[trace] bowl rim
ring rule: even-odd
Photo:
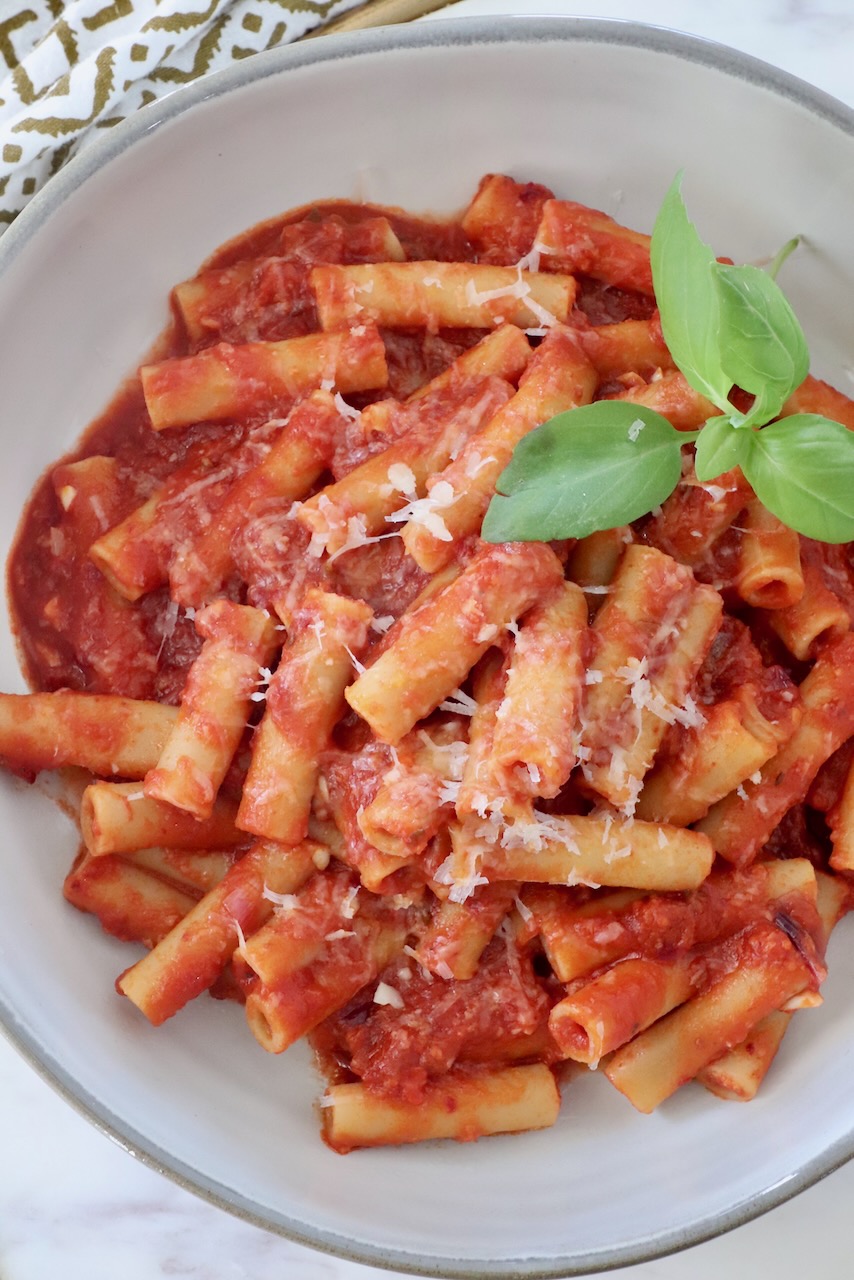
[[[302,41],[264,51],[195,81],[140,109],[75,156],[39,191],[0,238],[0,276],[76,190],[111,161],[156,130],[199,105],[251,84],[311,65],[395,50],[494,44],[571,43],[634,47],[700,64],[767,90],[804,108],[854,138],[854,109],[794,74],[724,44],[667,27],[621,18],[504,15],[497,17],[450,17],[428,22],[402,24]],[[706,1220],[605,1251],[557,1257],[548,1262],[522,1257],[501,1260],[455,1259],[374,1246],[285,1218],[271,1220],[254,1202],[212,1180],[145,1137],[82,1087],[27,1029],[0,992],[0,1031],[42,1078],[81,1115],[140,1162],[196,1196],[246,1222],[304,1246],[362,1265],[449,1280],[559,1280],[642,1263],[693,1247],[755,1219],[812,1186],[854,1157],[854,1131],[844,1135],[791,1175]]]

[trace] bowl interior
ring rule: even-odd
[[[45,465],[69,447],[143,355],[166,320],[166,294],[220,243],[255,222],[315,197],[365,198],[421,211],[451,212],[466,203],[482,173],[497,171],[540,182],[647,230],[674,172],[684,168],[686,200],[704,238],[737,260],[767,260],[795,232],[807,242],[785,268],[784,283],[809,337],[815,371],[842,386],[850,375],[854,261],[848,221],[854,202],[854,130],[845,109],[750,60],[698,41],[627,24],[527,21],[436,23],[262,55],[145,113],[59,175],[3,241],[0,251],[0,312],[6,319],[0,361],[6,465],[0,475],[0,543],[8,549],[22,501]],[[335,1156],[321,1145],[311,1104],[320,1087],[304,1050],[268,1057],[247,1033],[240,1009],[203,999],[157,1031],[114,994],[112,981],[134,956],[61,901],[60,885],[77,843],[71,824],[37,791],[4,777],[0,789],[7,890],[0,903],[0,1010],[11,1034],[54,1080],[131,1148],[210,1197],[278,1231],[360,1260],[439,1275],[566,1274],[636,1260],[701,1239],[773,1204],[849,1155],[854,1127],[854,1097],[848,1084],[854,1041],[854,1015],[845,996],[854,977],[854,950],[844,924],[833,941],[825,1005],[798,1018],[758,1099],[745,1110],[689,1086],[651,1117],[641,1117],[594,1072],[572,1081],[555,1129],[461,1146],[436,1145]],[[0,629],[0,688],[23,689],[8,628]]]

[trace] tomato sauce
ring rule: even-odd
[[[121,599],[88,557],[88,546],[74,529],[76,495],[67,511],[58,495],[64,464],[99,455],[113,460],[107,528],[118,524],[173,476],[175,495],[161,511],[160,535],[168,534],[167,559],[195,529],[213,519],[232,484],[252,462],[264,421],[199,423],[175,431],[153,432],[138,377],[126,384],[69,455],[45,473],[26,506],[9,562],[7,587],[24,672],[31,687],[47,690],[64,688],[178,702],[188,667],[200,650],[191,615],[171,601],[165,581],[133,603]],[[217,251],[205,265],[204,272],[221,272],[248,263],[254,268],[237,287],[214,290],[212,319],[202,339],[190,339],[177,309],[150,357],[157,360],[186,355],[220,340],[242,342],[296,336],[316,329],[316,318],[305,302],[308,272],[316,261],[358,261],[370,254],[378,216],[386,217],[408,256],[466,260],[472,254],[458,223],[424,220],[366,205],[329,202],[284,215],[247,232]],[[406,395],[424,379],[434,376],[483,334],[450,332],[433,335],[398,333],[385,335],[391,382],[383,395]],[[390,552],[372,552],[360,570],[356,552],[338,577],[356,579],[385,614],[391,611],[390,597],[399,596],[396,613],[420,587],[424,576]],[[283,570],[292,569],[305,551],[291,521],[287,533],[298,540],[291,556],[271,575],[271,518],[267,510],[266,523],[241,530],[237,568],[258,579],[250,600],[265,607],[283,586]],[[282,251],[283,243],[298,259],[275,268],[255,261]],[[190,502],[181,499],[180,490],[193,481],[203,481]],[[246,599],[247,583],[239,579],[224,593]],[[219,485],[207,483],[218,468],[223,473]],[[349,470],[345,454],[338,463],[341,474]],[[150,545],[147,553],[157,559],[162,552]],[[279,510],[272,519],[281,523],[287,515]],[[357,406],[372,396],[352,397]],[[360,236],[360,223],[374,229]],[[168,568],[157,564],[154,577]]]
[[[9,563],[8,591],[25,673],[32,687],[49,690],[67,688],[178,702],[188,666],[200,649],[189,611],[177,606],[167,590],[170,561],[179,564],[181,549],[199,528],[214,520],[231,487],[263,448],[264,414],[238,422],[198,423],[179,430],[152,431],[138,377],[132,378],[88,430],[76,449],[43,476],[26,508]],[[475,262],[482,259],[459,222],[414,217],[397,209],[325,200],[263,223],[214,251],[193,281],[173,291],[173,320],[152,351],[152,360],[189,355],[221,341],[237,343],[302,336],[318,328],[307,277],[316,263],[372,261],[384,255],[389,227],[407,258]],[[115,461],[109,491],[108,528],[118,524],[165,484],[175,490],[159,513],[156,533],[135,547],[147,589],[135,603],[122,599],[88,558],[88,545],[73,528],[73,505],[66,511],[58,494],[62,464],[98,455]],[[268,504],[234,536],[235,577],[221,593],[265,607],[283,593],[284,579],[305,562],[303,538],[282,508]],[[404,398],[484,336],[484,330],[447,330],[434,334],[417,331],[383,331],[390,378],[386,390],[352,395],[356,409],[380,397]],[[423,586],[425,577],[392,541],[363,549],[333,563],[332,588],[363,595],[378,612],[397,616]],[[579,306],[595,324],[651,313],[642,297],[582,279]],[[512,256],[529,239],[547,191],[532,184],[513,227],[506,230],[506,255]],[[333,472],[339,478],[374,450],[344,425]],[[191,502],[180,495],[189,482],[193,486]]]
[[[27,678],[39,689],[114,693],[178,704],[200,645],[193,612],[214,594],[277,611],[290,625],[307,585],[367,601],[377,621],[370,654],[353,638],[357,664],[383,652],[389,627],[421,594],[430,579],[392,535],[323,560],[309,532],[275,488],[239,484],[271,451],[295,405],[296,392],[261,404],[244,344],[303,338],[319,328],[309,276],[314,265],[409,259],[513,264],[528,252],[549,191],[527,183],[505,228],[486,228],[483,243],[459,221],[430,220],[366,204],[326,201],[265,222],[215,251],[196,277],[172,291],[172,320],[149,359],[188,358],[164,372],[167,388],[218,362],[250,387],[251,405],[229,403],[228,418],[154,431],[138,377],[129,381],[72,452],[44,475],[26,508],[9,563],[8,588]],[[466,909],[484,938],[498,925],[471,979],[441,978],[417,962],[442,962],[415,949],[441,893],[435,881],[451,850],[445,828],[410,860],[397,862],[365,839],[359,820],[397,756],[353,715],[344,714],[319,762],[318,798],[312,813],[341,866],[298,895],[306,911],[293,917],[292,944],[310,954],[294,973],[265,977],[238,959],[222,977],[236,932],[260,924],[258,885],[236,883],[223,905],[218,954],[188,977],[179,1002],[216,982],[218,995],[259,998],[262,986],[295,1035],[315,1026],[314,1041],[330,1079],[361,1079],[369,1091],[411,1105],[424,1100],[433,1082],[470,1064],[531,1056],[551,1062],[548,1012],[563,990],[549,971],[536,925],[524,936],[499,922],[521,889],[513,881]],[[620,910],[597,907],[596,891],[556,886],[552,896],[591,908],[571,926],[593,956],[695,957],[706,972],[725,972],[768,934],[754,929],[770,919],[821,980],[820,923],[805,893],[774,902],[759,862],[748,870],[714,874],[694,893],[631,894]],[[324,488],[404,435],[424,440],[448,412],[447,396],[399,404],[486,335],[487,330],[381,331],[389,384],[327,401],[316,430],[316,488]],[[650,680],[659,673],[698,577],[728,592],[741,554],[741,531],[732,523],[746,496],[733,486],[720,529],[710,511],[722,498],[695,484],[635,532],[675,558],[646,585],[647,635],[623,620],[626,653],[647,658]],[[480,653],[534,600],[563,579],[563,562],[541,544],[508,544],[483,555],[466,597],[448,592],[462,619],[456,634]],[[771,723],[788,722],[799,703],[795,663],[775,663],[746,624],[727,617],[696,681],[696,700],[707,707],[752,688],[756,707]],[[653,317],[652,297],[580,275],[574,322],[585,328]],[[828,866],[829,837],[825,818],[803,803],[786,812],[764,852]],[[94,564],[90,548],[153,498],[157,516],[127,552],[138,594]],[[107,930],[153,941],[181,910],[169,901],[148,916],[145,897],[129,906],[133,929],[118,904],[99,911]],[[854,618],[854,579],[849,551],[804,543],[804,555]],[[622,707],[612,723],[600,724],[602,765],[638,731]],[[197,549],[210,530],[228,539],[223,573],[212,587]],[[94,872],[76,867],[65,892],[82,906],[87,885],[122,868],[109,853]],[[272,686],[267,710],[291,740],[301,737],[288,701]],[[595,802],[567,786],[552,806],[557,813],[584,811]],[[429,599],[409,618],[409,636],[433,630],[437,619]],[[525,375],[562,343],[571,365],[575,342],[553,332]],[[225,786],[226,794],[239,790],[247,754],[247,734]],[[340,920],[342,898],[364,885],[365,908]],[[839,794],[839,767],[820,780],[828,808]],[[455,549],[456,567],[465,568],[478,547],[476,536]],[[388,398],[370,428],[353,412]],[[690,555],[699,524],[709,536],[698,566]],[[677,755],[685,730],[675,728],[664,749]],[[377,1002],[378,983],[401,997]],[[429,648],[411,645],[414,662]],[[503,614],[508,593],[517,607]],[[436,937],[437,956],[449,938]]]
[[[414,964],[392,963],[380,979],[405,994],[405,1008],[373,1004],[373,990],[361,994],[331,1019],[318,1046],[325,1040],[325,1054],[334,1053],[370,1090],[414,1105],[421,1101],[430,1081],[447,1073],[458,1061],[476,1059],[497,1043],[518,1038],[524,1042],[542,1027],[552,1003],[544,982],[536,975],[530,953],[518,949],[513,938],[499,935],[486,948],[475,976],[468,980],[437,979]]]

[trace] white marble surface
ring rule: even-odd
[[[0,1038],[0,1280],[148,1280],[178,1276],[193,1280],[368,1280],[386,1273],[315,1253],[246,1224],[207,1204],[141,1165],[79,1116]],[[522,13],[574,14],[642,20],[720,41],[776,64],[854,105],[854,2],[850,0],[580,0],[459,0],[452,12],[462,17]],[[802,1195],[742,1228],[681,1254],[615,1272],[627,1280],[743,1280],[773,1272],[777,1280],[800,1280],[804,1275],[839,1280],[852,1274],[849,1246],[850,1205],[854,1202],[854,1161]]]

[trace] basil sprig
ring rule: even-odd
[[[482,535],[487,541],[539,541],[576,537],[631,522],[661,504],[674,490],[681,475],[681,447],[696,442],[695,472],[703,484],[738,465],[763,505],[789,527],[811,538],[831,543],[854,541],[854,431],[816,414],[794,414],[775,421],[789,396],[808,374],[809,356],[802,329],[773,276],[798,241],[790,241],[777,256],[768,274],[756,267],[720,264],[689,220],[682,197],[680,174],[668,190],[655,223],[651,245],[652,275],[664,338],[675,363],[692,387],[721,410],[697,432],[680,432],[655,411],[623,401],[605,400],[556,415],[523,438],[500,477],[484,521]],[[731,401],[736,386],[754,397],[750,409],[742,413]]]

